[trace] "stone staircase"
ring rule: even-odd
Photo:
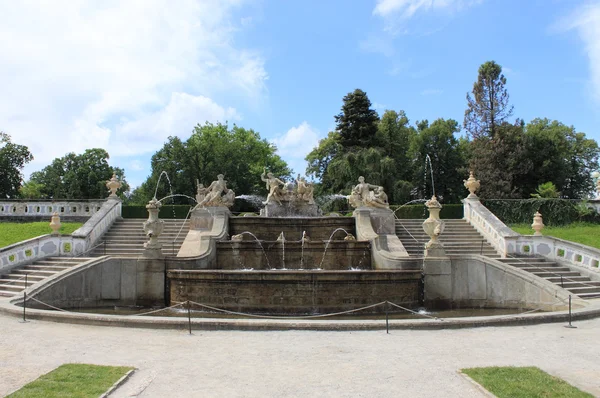
[[[144,249],[143,244],[148,240],[143,231],[143,224],[146,219],[121,219],[115,221],[111,228],[104,234],[98,245],[90,254],[92,256],[101,256],[105,255],[123,257],[138,257],[142,255]],[[162,251],[165,256],[176,256],[189,230],[189,221],[177,219],[164,219],[164,228],[158,240],[163,244]]]
[[[446,219],[445,222],[445,228],[439,239],[444,246],[445,250],[448,255],[467,255],[476,254],[494,258],[499,258],[500,256],[496,250],[490,245],[478,231],[465,220],[459,219]],[[419,257],[423,256],[424,246],[429,240],[429,238],[422,228],[423,219],[397,219],[395,229],[397,235],[411,257]]]
[[[500,259],[498,260],[504,263],[522,269],[562,287],[580,298],[585,299],[600,298],[600,282],[596,282],[569,267],[558,264],[542,257],[513,257]]]
[[[24,289],[43,281],[53,275],[57,273],[73,267],[91,259],[88,257],[50,257],[35,262],[29,265],[12,270],[8,274],[0,275],[0,296],[7,297],[12,297],[22,293]]]

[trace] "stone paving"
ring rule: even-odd
[[[190,336],[187,331],[138,329],[65,324],[40,321],[22,323],[16,318],[0,314],[0,396],[10,393],[63,363],[87,363],[109,365],[131,365],[139,369],[129,381],[115,392],[114,397],[440,397],[483,397],[482,393],[456,372],[461,368],[477,366],[537,366],[596,396],[600,396],[600,319],[576,322],[577,329],[568,329],[561,323],[530,326],[498,327],[433,331],[421,330],[392,330],[388,336],[384,331],[350,332],[287,331],[283,332],[196,331]]]

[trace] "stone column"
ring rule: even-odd
[[[143,257],[148,258],[163,258],[162,250],[162,244],[158,242],[158,238],[162,232],[164,225],[164,221],[158,218],[158,214],[161,206],[160,202],[153,198],[146,206],[149,213],[149,219],[143,223],[143,229],[146,235],[149,239],[144,245],[145,251],[144,249]]]

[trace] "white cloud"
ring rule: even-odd
[[[411,17],[419,11],[430,11],[434,10],[455,11],[481,2],[483,0],[378,0],[372,14],[384,17],[400,15],[399,16],[406,19]]]
[[[70,151],[80,152],[91,147],[104,147],[111,155],[136,154],[157,150],[154,146],[169,135],[188,134],[197,122],[239,119],[236,110],[216,104],[211,98],[219,93],[235,92],[252,101],[265,95],[267,75],[262,56],[251,49],[239,48],[234,45],[235,35],[243,28],[240,17],[233,15],[240,10],[241,0],[180,0],[173,2],[167,0],[89,1],[82,0],[0,2],[0,85],[3,94],[0,98],[0,129],[10,134],[15,142],[29,146],[36,159],[26,172],[38,169]]]
[[[304,159],[309,152],[318,145],[320,135],[318,131],[311,126],[304,120],[299,126],[290,128],[285,134],[272,140],[277,147],[279,155],[285,159],[290,167],[297,173],[304,174],[307,165]]]
[[[140,160],[136,159],[133,159],[129,164],[129,166],[132,170],[137,171],[141,171],[145,169],[144,165],[143,164]]]
[[[558,28],[564,30],[576,30],[584,44],[586,53],[589,60],[590,78],[593,88],[593,94],[598,101],[600,101],[600,3],[590,3],[576,9],[571,15],[559,22]]]

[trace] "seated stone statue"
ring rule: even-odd
[[[223,174],[219,174],[216,181],[212,182],[209,187],[203,189],[205,193],[205,197],[200,201],[196,207],[224,207],[222,206],[230,207],[232,206],[235,198],[235,194],[232,190],[227,188]],[[198,189],[200,192],[200,187]]]
[[[267,204],[272,202],[276,202],[280,205],[282,205],[281,201],[284,197],[284,193],[279,185],[285,186],[285,182],[284,182],[273,176],[271,172],[266,173],[266,167],[261,177],[262,181],[266,182],[266,187],[269,192],[266,201],[262,204]]]
[[[309,204],[314,204],[314,200],[313,196],[314,188],[313,184],[306,182],[306,179],[299,174],[296,180],[297,186],[297,199],[306,201]]]
[[[371,188],[375,189],[379,188],[379,186],[366,183],[364,177],[360,176],[358,179],[360,183],[353,187],[350,197],[348,195],[348,200],[350,205],[355,208],[367,205],[369,201],[373,200],[373,194],[370,190]]]
[[[365,204],[368,206],[382,208],[389,208],[388,198],[386,193],[384,191],[384,187],[380,186],[376,188],[375,192],[370,192],[370,196]]]

